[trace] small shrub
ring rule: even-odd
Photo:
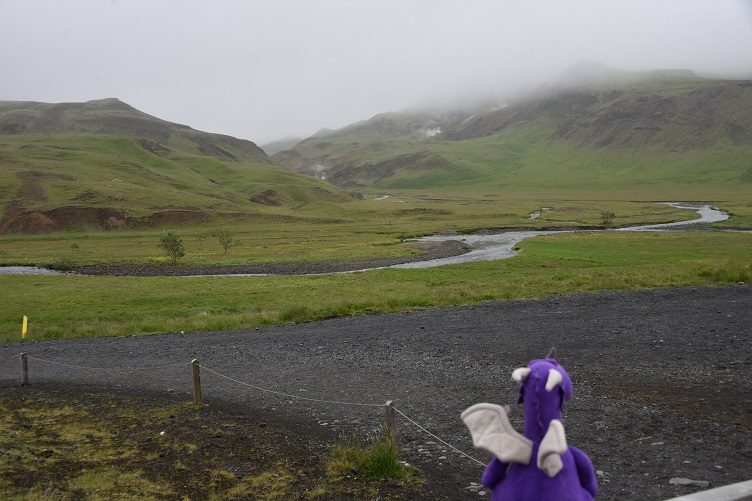
[[[177,265],[177,259],[184,256],[185,254],[182,237],[174,230],[170,230],[163,233],[160,238],[160,242],[159,246],[166,251],[170,258],[173,265]]]
[[[240,242],[234,239],[234,233],[230,230],[226,228],[219,228],[214,230],[213,236],[217,237],[220,244],[224,250],[225,255],[229,249],[236,246],[240,245]]]
[[[338,478],[357,472],[362,472],[369,477],[375,480],[382,480],[388,478],[405,480],[415,475],[417,469],[399,461],[392,454],[385,429],[382,427],[364,439],[355,432],[352,437],[343,437],[341,443],[333,448],[328,466],[329,475]]]

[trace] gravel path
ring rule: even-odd
[[[708,481],[714,486],[752,479],[752,285],[715,288],[669,288],[650,291],[606,292],[553,297],[539,300],[491,302],[469,307],[340,319],[250,330],[2,344],[0,348],[0,386],[7,388],[20,380],[19,353],[69,364],[112,368],[182,366],[150,371],[88,371],[29,360],[31,383],[43,386],[46,381],[180,395],[191,400],[189,360],[196,358],[201,362],[204,401],[211,406],[236,405],[260,419],[283,421],[332,439],[355,428],[371,429],[382,421],[383,409],[295,400],[244,386],[212,374],[208,368],[248,383],[287,394],[316,399],[379,404],[391,398],[398,409],[446,441],[486,462],[489,455],[472,449],[469,435],[458,417],[462,410],[476,402],[513,403],[517,389],[510,376],[513,369],[543,355],[554,345],[574,382],[574,397],[567,408],[565,425],[569,442],[589,453],[599,473],[601,499],[665,499],[699,489],[668,484],[672,476]],[[397,416],[401,457],[420,467],[429,480],[428,489],[434,499],[479,499],[469,483],[479,481],[483,467],[453,452]],[[512,410],[512,420],[520,430],[522,410]]]

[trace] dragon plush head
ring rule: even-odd
[[[549,426],[551,420],[562,420],[562,413],[564,405],[572,396],[573,388],[572,382],[566,370],[553,358],[545,358],[531,361],[527,367],[516,369],[512,375],[513,379],[520,383],[519,395],[516,404],[525,404],[525,435],[533,440],[542,438]]]

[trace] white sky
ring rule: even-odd
[[[537,85],[578,61],[589,60],[628,70],[683,68],[729,76],[752,76],[752,0],[191,0],[0,0],[0,100],[67,102],[116,97],[149,114],[206,131],[228,134],[261,143],[286,136],[309,136],[322,127],[336,128],[388,111]]]

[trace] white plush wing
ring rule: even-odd
[[[468,408],[461,414],[461,418],[470,431],[475,447],[489,451],[502,462],[513,463],[529,464],[531,458],[533,446],[532,441],[516,431],[510,423],[505,410],[502,406],[488,403],[478,403]]]
[[[568,450],[563,424],[558,420],[552,420],[549,425],[549,429],[541,442],[538,452],[537,463],[538,468],[545,472],[551,479],[564,467],[560,456]]]

